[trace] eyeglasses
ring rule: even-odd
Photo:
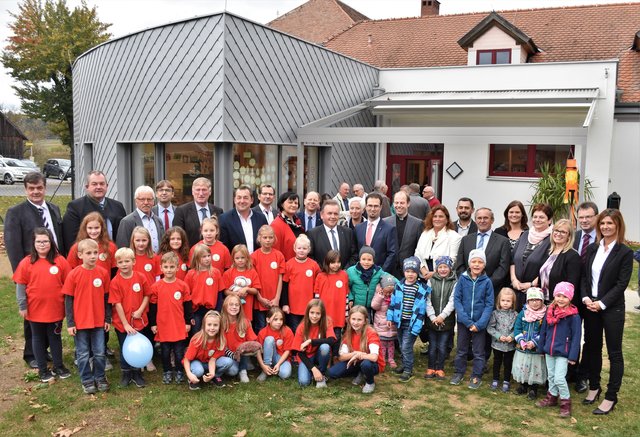
[[[173,190],[169,188],[162,188],[157,190],[158,193],[168,193],[173,192]]]
[[[43,246],[47,245],[51,243],[49,240],[37,240],[33,243],[35,243],[35,245],[39,245]]]
[[[558,230],[559,229],[554,229],[553,232],[554,233],[562,235],[568,235],[569,233],[568,231]]]
[[[596,216],[594,215],[589,215],[587,216],[578,216],[578,220],[582,221],[583,220],[590,220],[594,217]]]
[[[136,198],[136,200],[137,200],[144,203],[153,203],[154,201],[154,199],[152,198]]]

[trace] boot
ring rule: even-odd
[[[539,407],[548,407],[557,406],[558,404],[558,396],[553,395],[549,392],[547,392],[546,397],[540,401],[536,404]]]
[[[127,387],[130,383],[132,378],[132,374],[131,370],[123,370],[122,369],[121,374],[120,386],[124,388],[125,387]]]
[[[571,399],[561,399],[559,400],[560,406],[560,417],[566,418],[571,417]]]
[[[142,375],[141,369],[137,369],[132,371],[131,379],[134,384],[139,388],[142,388],[146,386],[146,383]]]

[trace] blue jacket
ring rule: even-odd
[[[431,292],[431,287],[424,281],[418,280],[418,290],[415,297],[412,313],[409,326],[412,334],[418,336],[422,329],[427,311],[427,305],[431,305],[430,299],[427,299]],[[405,283],[405,278],[400,282],[396,283],[386,315],[387,320],[393,322],[399,327],[401,322],[402,308]]]
[[[487,328],[494,304],[494,295],[493,286],[489,277],[484,273],[474,280],[471,277],[468,272],[464,272],[460,277],[456,285],[454,293],[454,304],[458,322],[463,324],[468,328],[475,325],[478,330],[483,330]]]
[[[527,322],[524,318],[525,307],[521,310],[516,319],[514,327],[515,340],[516,344],[516,349],[521,352],[539,354],[543,353],[539,340],[540,340],[540,333],[542,324],[544,318],[533,322]],[[536,345],[536,348],[531,350],[522,350],[519,343],[522,339],[526,342],[531,341]]]
[[[581,337],[581,317],[577,314],[560,319],[557,324],[551,325],[547,324],[546,316],[540,332],[539,343],[546,354],[553,356],[559,356],[567,358],[570,361],[577,361],[579,357]]]

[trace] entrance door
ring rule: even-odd
[[[432,185],[437,198],[441,198],[442,192],[442,175],[443,145],[439,144],[389,144],[387,150],[387,184],[390,188],[392,197],[398,191],[402,185],[413,183],[418,183],[422,187],[425,185]]]

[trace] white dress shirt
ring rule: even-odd
[[[238,214],[242,228],[243,233],[245,237],[247,244],[247,248],[250,254],[254,252],[254,245],[253,228],[251,218],[253,214],[253,210],[249,209],[249,214],[246,219],[238,212]]]

